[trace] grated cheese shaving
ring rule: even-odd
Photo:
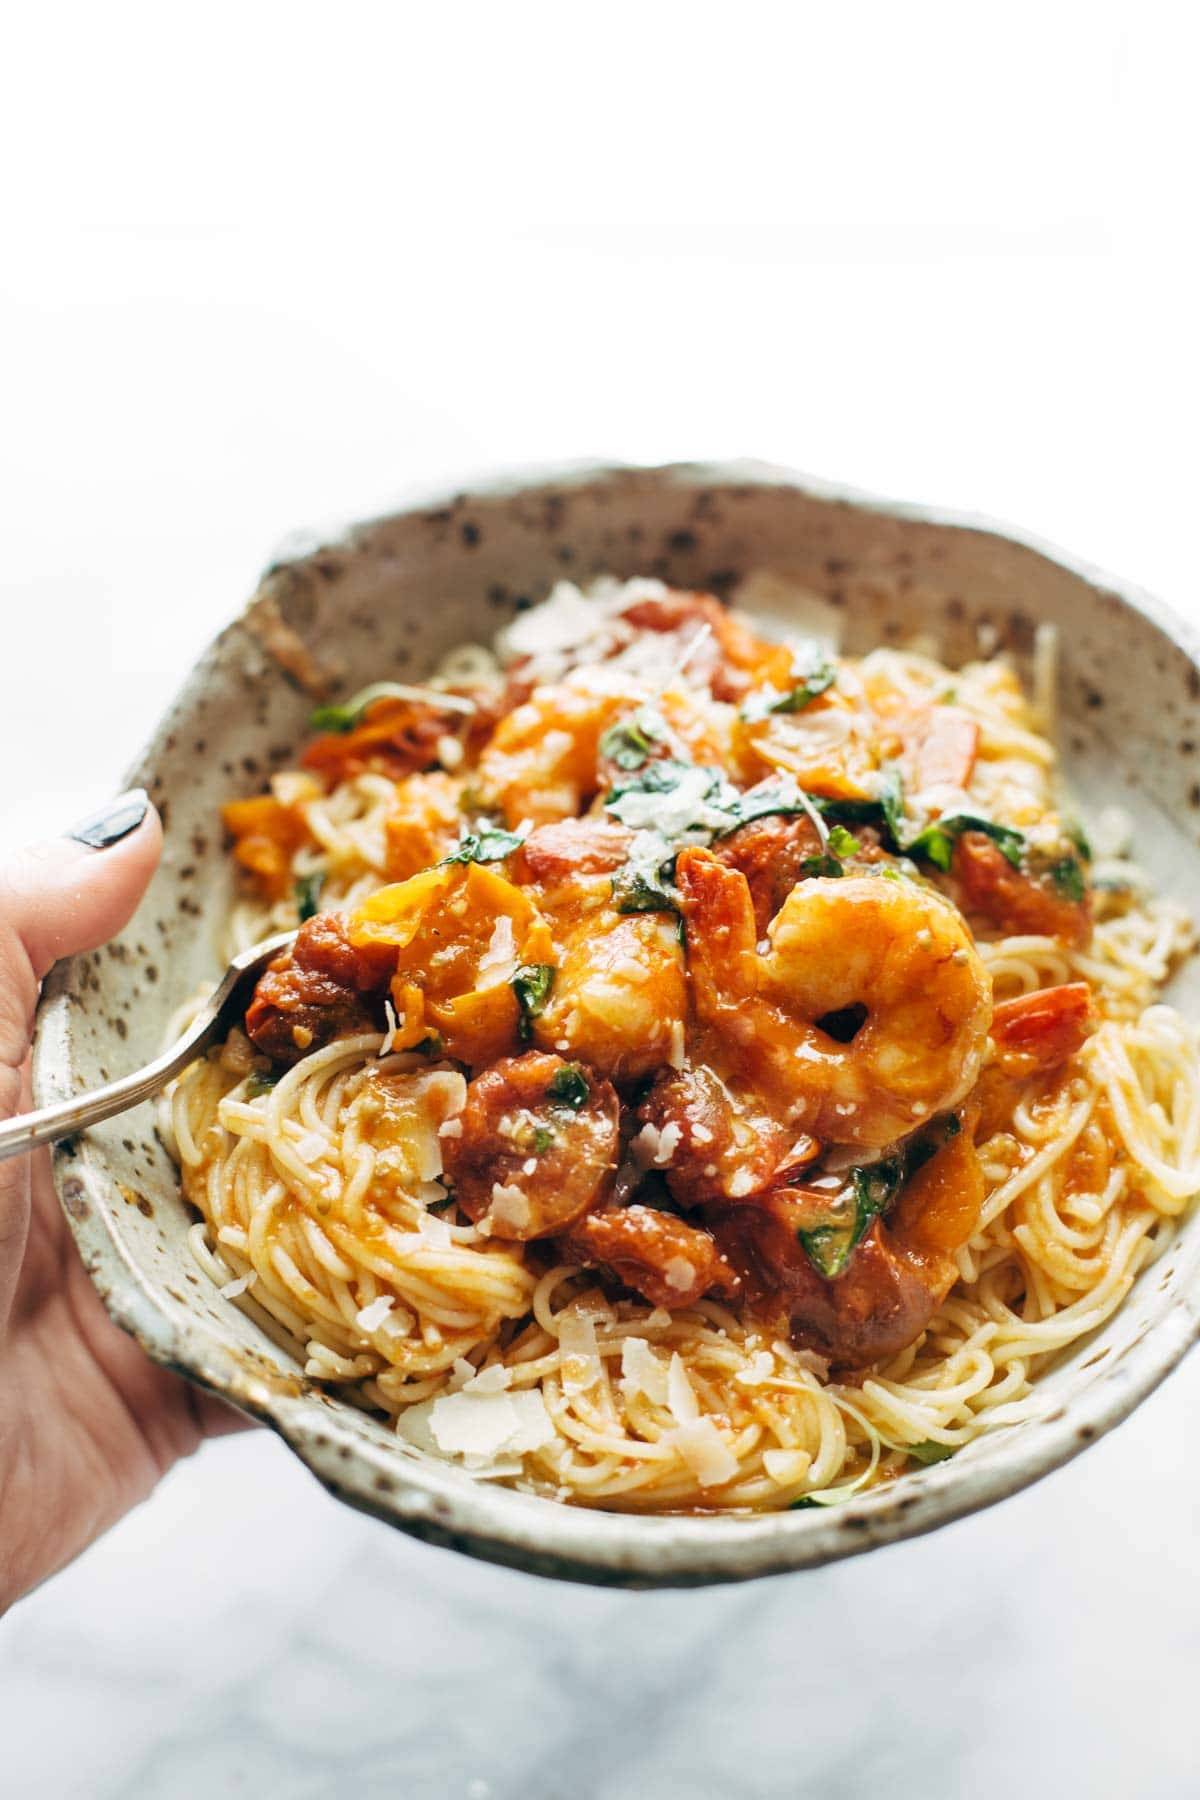
[[[678,1425],[663,1438],[675,1448],[703,1487],[717,1487],[729,1481],[737,1474],[738,1466],[736,1458],[710,1418],[697,1418],[692,1421]]]
[[[562,1314],[559,1323],[559,1338],[560,1360],[564,1391],[572,1395],[588,1391],[599,1381],[603,1373],[593,1319],[568,1311]]]
[[[628,1337],[622,1343],[621,1390],[627,1400],[635,1399],[641,1393],[654,1404],[666,1406],[668,1397],[668,1373],[666,1365],[654,1354],[647,1340],[640,1337]]]

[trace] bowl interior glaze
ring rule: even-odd
[[[165,859],[132,926],[104,950],[58,965],[45,987],[34,1058],[39,1103],[93,1086],[146,1060],[157,1050],[171,1009],[217,970],[216,928],[230,901],[232,876],[216,811],[222,799],[256,791],[301,740],[312,701],[280,661],[279,621],[350,691],[382,676],[418,678],[454,644],[488,639],[515,609],[541,597],[558,577],[645,573],[727,594],[750,572],[768,572],[804,589],[850,651],[924,632],[950,663],[975,654],[980,626],[1024,659],[1039,620],[1058,624],[1063,649],[1060,740],[1068,775],[1086,807],[1119,802],[1153,825],[1139,835],[1151,873],[1166,890],[1186,899],[1200,882],[1200,782],[1192,737],[1200,685],[1196,647],[1185,628],[1139,592],[985,525],[873,501],[760,465],[572,470],[496,483],[368,523],[270,568],[244,613],[218,637],[172,704],[130,778],[149,787],[168,825]],[[58,1147],[55,1180],[87,1265],[112,1314],[150,1353],[271,1424],[329,1488],[354,1504],[425,1539],[544,1574],[637,1586],[699,1584],[810,1566],[930,1529],[1031,1483],[1119,1421],[1176,1363],[1196,1337],[1200,1218],[1193,1217],[1112,1320],[1043,1382],[1040,1418],[976,1442],[954,1459],[841,1507],[748,1518],[635,1517],[590,1512],[483,1484],[400,1443],[375,1420],[304,1380],[297,1366],[201,1277],[186,1244],[189,1216],[147,1106]],[[1200,979],[1188,971],[1171,998],[1195,1016]]]

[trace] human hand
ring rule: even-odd
[[[195,1450],[204,1436],[237,1428],[242,1421],[221,1403],[151,1363],[134,1341],[109,1320],[76,1252],[53,1188],[47,1151],[0,1164],[0,1610],[71,1559],[146,1495],[174,1462]],[[58,958],[102,945],[124,926],[139,901],[161,853],[161,826],[144,793],[136,789],[64,837],[0,860],[0,1118],[29,1108],[28,1051],[40,981]]]

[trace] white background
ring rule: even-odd
[[[270,6],[33,8],[0,45],[0,741],[4,838],[48,833],[109,793],[194,654],[246,595],[267,555],[290,529],[379,510],[404,486],[557,457],[761,456],[876,490],[1006,517],[1138,580],[1196,618],[1197,29],[1183,4],[630,5]],[[468,1800],[860,1794],[886,1781],[895,1797],[1196,1793],[1191,1716],[1200,1617],[1195,1432],[1200,1370],[1188,1367],[1122,1431],[1034,1493],[935,1537],[826,1572],[714,1595],[623,1597],[557,1589],[425,1551],[333,1505],[273,1442],[249,1439],[207,1450],[104,1543],[0,1624],[4,1793],[24,1796],[468,1796]]]

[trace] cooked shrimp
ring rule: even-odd
[[[1021,1075],[1049,1070],[1068,1060],[1081,1048],[1093,1018],[1091,991],[1086,982],[1076,982],[1030,992],[996,1004],[990,1034],[1000,1051],[1002,1064],[1007,1072]]]
[[[798,1235],[831,1210],[830,1193],[812,1188],[782,1189],[762,1201],[709,1214],[715,1240],[741,1274],[747,1290],[760,1302],[778,1296],[789,1311],[793,1336],[843,1368],[862,1368],[900,1351],[922,1334],[959,1273],[954,1252],[968,1241],[977,1224],[984,1194],[983,1176],[969,1127],[948,1142],[908,1180],[890,1216],[873,1219],[843,1274],[827,1279],[813,1265]]]
[[[718,1034],[795,1126],[827,1142],[883,1147],[901,1138],[930,1115],[954,1107],[979,1075],[991,1013],[991,984],[965,924],[947,901],[915,883],[870,876],[808,879],[793,890],[769,928],[766,952],[759,954],[750,890],[742,874],[723,867],[710,852],[688,849],[679,856],[676,875],[687,923],[689,977],[697,1015]]]
[[[895,723],[900,744],[899,764],[906,792],[923,794],[940,789],[965,790],[972,775],[980,739],[980,726],[972,716],[957,706],[936,704],[914,707]]]
[[[499,1061],[469,1083],[460,1134],[443,1138],[444,1166],[458,1204],[474,1222],[487,1221],[492,1235],[502,1239],[529,1240],[559,1233],[605,1196],[614,1179],[619,1149],[619,1103],[611,1084],[591,1072],[572,1067],[556,1056],[535,1051]]]
[[[741,1283],[736,1271],[719,1249],[711,1233],[655,1208],[636,1203],[611,1210],[589,1212],[570,1232],[563,1246],[566,1254],[586,1266],[601,1266],[611,1270],[618,1279],[657,1306],[676,1309],[687,1307],[711,1291],[732,1298],[740,1292]]]
[[[546,1007],[534,1023],[535,1042],[592,1065],[614,1079],[628,1079],[652,1073],[682,1053],[687,997],[683,958],[674,916],[663,913],[622,914],[603,904],[569,924],[551,913],[558,968]]]
[[[502,720],[480,756],[476,778],[483,796],[501,809],[510,828],[526,821],[542,824],[575,817],[608,784],[612,771],[601,751],[601,741],[608,729],[632,718],[651,697],[646,684],[622,668],[601,664],[580,667],[559,683],[535,688],[528,699]],[[702,704],[681,686],[674,685],[657,696],[655,706],[671,749],[703,764],[731,765],[733,715],[730,709]]]
[[[585,670],[558,685],[536,688],[528,699],[501,721],[478,761],[478,785],[487,799],[500,807],[510,828],[526,820],[538,824],[573,818],[597,791],[598,742],[606,729],[636,702],[621,683],[597,680],[604,670]]]

